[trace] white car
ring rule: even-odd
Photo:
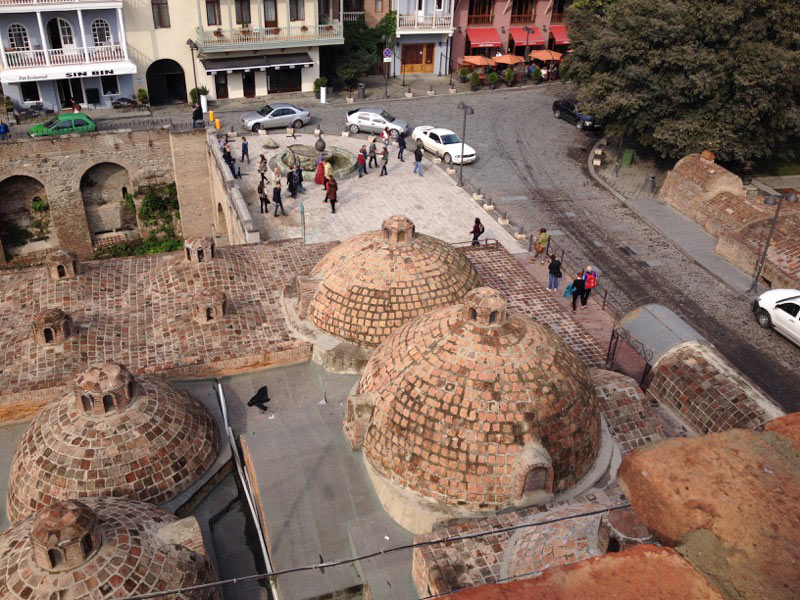
[[[761,294],[752,304],[752,309],[759,325],[765,328],[773,328],[796,344],[800,345],[800,290],[794,289],[774,289]]]
[[[414,129],[412,133],[412,139],[422,141],[424,149],[440,157],[447,163],[462,164],[462,141],[460,137],[451,130],[429,126],[419,126]],[[476,151],[470,146],[464,143],[463,150],[464,154],[463,159],[463,164],[468,164],[476,161]]]

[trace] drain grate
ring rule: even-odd
[[[622,246],[618,248],[624,253],[630,256],[633,256],[638,254],[633,250],[633,249],[628,246]]]

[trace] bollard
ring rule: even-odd
[[[221,122],[219,118],[216,118],[214,122],[216,131],[221,129]]]
[[[534,241],[534,237],[532,233],[529,237],[529,241],[528,252],[531,252],[533,248]]]
[[[211,122],[211,123],[215,122],[214,111],[209,111],[209,122]]]
[[[655,188],[655,176],[651,174],[646,177],[645,188],[645,193],[653,195]]]

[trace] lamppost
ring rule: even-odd
[[[463,188],[463,176],[464,154],[466,127],[467,115],[474,115],[474,109],[466,104],[461,100],[456,108],[464,112],[462,133],[462,137],[460,159],[460,169],[458,186]]]
[[[769,206],[776,206],[776,210],[772,220],[771,226],[767,237],[763,251],[758,261],[754,278],[752,283],[748,291],[750,293],[756,293],[758,289],[758,283],[766,258],[767,254],[776,225],[782,204],[784,200],[795,205],[798,201],[798,195],[793,192],[788,194],[774,195],[769,195],[764,198],[764,203]]]
[[[192,60],[193,73],[194,85],[194,89],[198,88],[197,82],[195,61],[194,54],[195,51],[199,50],[199,48],[195,41],[190,38],[186,41],[186,45],[189,46],[191,54]],[[199,95],[196,101],[199,102]]]
[[[528,26],[524,26],[523,29],[526,33],[525,54],[526,61],[528,59],[529,47],[529,35],[534,32],[532,28]]]

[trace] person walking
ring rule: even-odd
[[[265,174],[268,170],[268,161],[262,153],[259,158],[257,169],[260,176],[260,181],[264,183],[267,179]]]
[[[381,154],[381,167],[380,176],[387,175],[388,153],[387,147],[384,147]]]
[[[563,275],[561,269],[561,261],[557,259],[556,255],[554,254],[550,255],[550,262],[548,266],[549,278],[548,291],[558,291],[559,280]]]
[[[323,171],[324,173],[325,185],[328,180],[333,178],[333,169],[331,159],[327,159],[324,163]]]
[[[366,163],[368,155],[367,149],[366,145],[362,145],[360,153],[364,156],[364,174],[368,174],[367,165]]]
[[[406,147],[405,132],[400,132],[397,140],[399,149],[397,158],[402,162],[404,162],[403,154]]]
[[[247,141],[246,137],[242,136],[241,150],[242,154],[241,157],[240,162],[244,163],[246,157],[248,164],[250,164],[249,149],[249,145]]]
[[[582,309],[586,309],[587,305],[587,302],[592,290],[597,286],[597,275],[592,266],[590,265],[586,267],[583,273],[584,289],[581,295],[581,301]]]
[[[422,162],[423,152],[419,146],[415,148],[414,153],[415,164],[412,173],[413,174],[418,172],[420,177],[424,176],[423,175],[422,170]]]
[[[534,261],[541,257],[540,263],[544,265],[544,259],[547,255],[545,253],[548,248],[548,244],[550,239],[550,235],[545,227],[541,227],[539,235],[534,246],[535,254]]]
[[[357,156],[357,160],[358,176],[360,179],[366,172],[366,158],[363,152],[359,152]]]
[[[280,181],[277,181],[273,189],[272,200],[275,205],[274,217],[277,217],[279,209],[285,217],[286,215],[285,210],[282,203],[281,196],[281,185]]]
[[[585,290],[585,286],[583,278],[583,271],[572,282],[565,292],[565,296],[570,295],[572,296],[572,311],[576,313],[576,307],[578,298],[581,298],[582,304],[586,305],[583,298],[583,294]]]
[[[225,162],[228,165],[233,177],[236,178],[237,174],[235,166],[235,159],[232,157],[230,145],[226,144],[224,147],[222,154]]]
[[[335,205],[337,201],[337,197],[338,185],[335,179],[332,176],[328,183],[326,191],[326,201],[330,202],[332,214],[336,214]]]
[[[192,124],[193,128],[202,127],[203,125],[203,114],[202,109],[199,103],[195,103],[192,113]]]
[[[298,164],[295,168],[295,173],[296,177],[295,179],[295,183],[297,187],[297,191],[300,193],[305,193],[306,190],[303,184],[303,174],[302,167]]]
[[[9,127],[4,121],[0,120],[0,140],[4,141],[9,139],[10,130]]]
[[[294,170],[290,169],[287,174],[287,185],[291,198],[296,198],[297,194],[297,190],[296,175]]]
[[[369,157],[368,167],[372,168],[373,167],[377,168],[378,164],[377,159],[377,146],[375,142],[375,138],[373,137],[369,147],[368,157]]]
[[[269,206],[269,200],[267,196],[266,187],[265,181],[261,181],[259,184],[257,189],[259,197],[260,203],[260,213],[268,213],[269,211],[268,204]]]
[[[472,237],[472,246],[480,246],[479,237],[485,232],[485,228],[479,218],[475,218],[473,227],[471,231]]]

